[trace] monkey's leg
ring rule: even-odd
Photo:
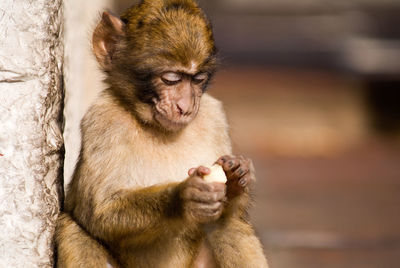
[[[58,258],[57,263],[57,268],[91,268],[95,267],[114,268],[118,267],[104,247],[97,241],[91,237],[66,213],[62,213],[59,217],[56,229],[56,241]]]
[[[238,267],[255,268],[268,268],[267,262],[263,250],[262,246],[258,238],[255,236],[253,228],[247,223],[237,218],[231,218],[219,226],[209,233],[208,238],[215,258],[220,268],[234,268]]]

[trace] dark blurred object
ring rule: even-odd
[[[395,135],[400,133],[400,80],[372,80],[367,82],[367,95],[368,105],[370,108],[371,117],[372,121],[372,127],[382,133],[391,135]]]

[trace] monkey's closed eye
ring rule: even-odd
[[[182,80],[182,75],[174,72],[166,72],[168,73],[164,73],[161,77],[161,80],[167,85],[174,85],[178,83]]]
[[[208,74],[204,72],[196,74],[193,78],[193,82],[197,84],[199,84],[206,80],[208,78]]]

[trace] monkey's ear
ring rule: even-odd
[[[118,17],[114,16],[107,12],[103,12],[101,20],[96,27],[93,34],[92,41],[93,51],[101,67],[105,70],[110,70],[112,64],[112,60],[114,53],[116,49],[117,42],[124,36],[124,29],[125,25]]]

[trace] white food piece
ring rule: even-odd
[[[223,166],[221,166],[217,164],[212,165],[214,166],[209,167],[211,171],[210,174],[204,176],[203,179],[207,182],[217,182],[226,183],[227,179],[224,171],[222,167]]]

